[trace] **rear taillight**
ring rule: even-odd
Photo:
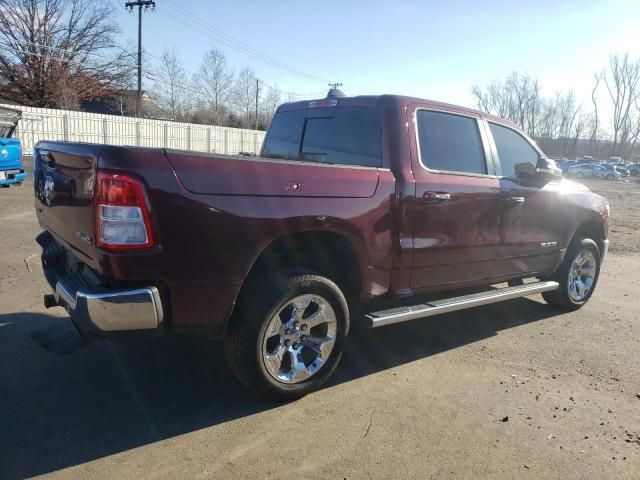
[[[98,172],[95,204],[96,208],[96,238],[98,247],[110,250],[147,249],[155,245],[150,213],[144,192],[144,186],[140,180],[124,174],[105,172]]]

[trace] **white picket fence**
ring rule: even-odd
[[[23,142],[23,155],[31,155],[35,144],[41,140],[54,140],[76,142],[85,142],[114,145],[180,149],[190,151],[229,154],[244,152],[258,154],[265,136],[263,131],[213,126],[131,117],[98,114],[83,112],[0,104],[0,106],[22,110],[22,117],[15,135]]]

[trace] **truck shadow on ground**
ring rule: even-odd
[[[45,314],[15,313],[0,315],[0,397],[4,404],[0,412],[0,478],[22,478],[59,470],[147,444],[282,406],[276,403],[256,400],[239,385],[226,366],[222,346],[208,339],[182,335],[126,339],[118,342],[97,341],[85,344],[67,320]],[[522,298],[508,302],[377,329],[354,332],[350,337],[341,365],[327,388],[334,388],[352,380],[494,336],[499,331],[553,317],[560,313],[545,304]]]

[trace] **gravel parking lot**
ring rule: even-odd
[[[41,297],[47,288],[39,267],[39,249],[33,238],[39,231],[33,208],[31,184],[0,191],[0,478],[9,479],[45,475],[49,478],[311,478],[328,479],[381,478],[640,478],[640,188],[640,183],[593,181],[589,186],[610,199],[612,210],[612,247],[594,297],[584,309],[567,315],[548,306],[537,296],[352,335],[337,374],[326,388],[292,404],[258,402],[240,387],[226,367],[221,346],[205,338],[178,336],[83,342],[61,309],[44,310]]]

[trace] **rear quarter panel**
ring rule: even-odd
[[[229,171],[227,182],[237,182],[234,191],[246,194],[202,194],[190,192],[178,179],[166,156],[157,151],[138,151],[127,149],[106,149],[100,158],[99,165],[103,169],[132,171],[145,180],[160,243],[157,251],[146,254],[98,254],[97,267],[107,276],[117,282],[153,281],[160,289],[171,293],[169,309],[174,326],[206,326],[215,334],[220,333],[227,315],[232,307],[243,280],[262,251],[273,241],[287,234],[310,231],[330,231],[346,237],[354,247],[360,262],[363,280],[361,297],[366,298],[386,292],[393,260],[391,208],[395,192],[395,179],[387,169],[307,166],[297,171],[299,175],[291,177],[271,168],[270,162],[261,163],[248,175],[236,177]],[[286,191],[287,178],[294,178],[302,184],[302,190],[294,194]],[[203,169],[200,176],[212,180],[215,176],[215,169]],[[269,193],[277,186],[281,195],[255,195],[247,192]],[[198,188],[211,188],[204,180]],[[348,198],[348,192],[356,192],[357,196]],[[343,182],[334,181],[339,175]]]

